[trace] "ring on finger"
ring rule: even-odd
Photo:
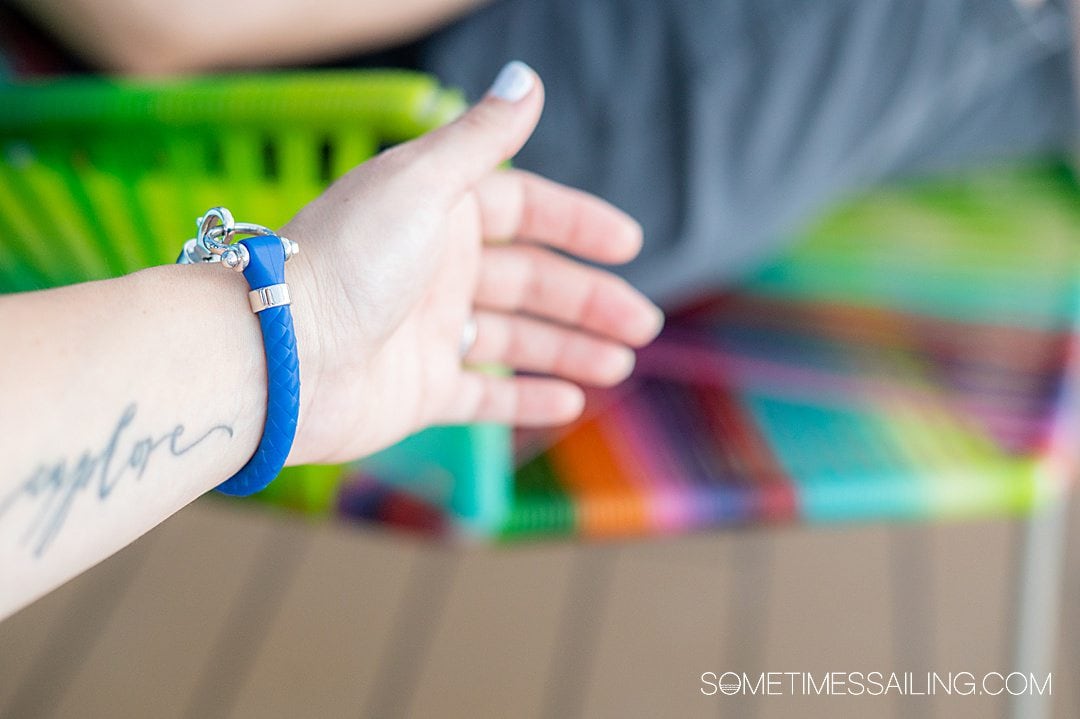
[[[470,315],[466,320],[462,330],[459,347],[459,355],[462,359],[465,358],[475,345],[477,340],[478,330],[478,325],[475,316]]]

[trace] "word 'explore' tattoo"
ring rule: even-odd
[[[21,500],[38,502],[37,512],[32,517],[21,540],[22,544],[31,545],[34,556],[40,556],[46,551],[63,527],[78,494],[87,493],[102,502],[108,499],[121,481],[127,478],[141,480],[154,456],[181,457],[218,432],[232,438],[234,429],[224,424],[215,425],[194,440],[185,441],[186,430],[183,424],[178,424],[160,436],[135,434],[129,429],[136,417],[137,407],[134,403],[125,408],[104,447],[97,450],[86,450],[76,459],[67,458],[51,463],[43,463],[33,470],[27,479],[0,501],[0,519]]]

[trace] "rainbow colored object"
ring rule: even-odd
[[[1061,494],[1076,470],[1076,365],[1078,191],[1073,177],[1059,165],[992,171],[878,192],[845,207],[805,234],[793,250],[735,290],[674,315],[659,342],[642,353],[634,379],[616,390],[592,393],[587,417],[575,427],[552,433],[519,435],[514,445],[519,469],[512,473],[510,435],[504,426],[431,429],[365,462],[343,482],[340,467],[302,467],[272,484],[266,499],[310,511],[331,511],[439,533],[461,532],[505,539],[556,534],[599,536],[666,533],[755,522],[903,519],[1026,511]],[[25,290],[103,277],[174,260],[178,238],[190,237],[192,218],[207,207],[225,203],[239,215],[277,226],[339,174],[387,144],[414,136],[453,117],[464,101],[425,76],[396,72],[347,72],[199,79],[157,85],[76,80],[0,88],[0,291]]]
[[[829,216],[782,258],[732,292],[706,300],[672,317],[659,341],[641,353],[634,378],[621,388],[592,394],[586,419],[561,433],[520,435],[509,509],[497,522],[497,534],[507,539],[546,534],[601,536],[675,533],[708,527],[779,521],[824,522],[964,516],[1026,511],[1061,494],[1076,473],[1078,432],[1075,380],[1080,221],[1077,186],[1070,174],[1057,166],[987,172],[874,193]],[[344,485],[339,501],[344,513],[447,532],[459,524],[451,513],[380,484],[367,472]]]

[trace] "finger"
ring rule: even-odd
[[[597,197],[521,170],[496,171],[477,184],[475,189],[479,204],[485,238],[491,241],[519,239],[539,242],[587,259],[610,264],[627,262],[638,254],[642,245],[642,228],[632,217]]]
[[[501,163],[511,158],[524,144],[535,128],[543,106],[543,89],[539,78],[533,70],[523,63],[516,61],[508,64],[502,69],[484,98],[454,121],[421,137],[392,149],[392,156],[402,162],[410,181],[417,187],[422,187],[432,196],[452,201],[471,188]]]
[[[477,325],[476,340],[465,359],[470,363],[495,363],[519,370],[558,376],[579,383],[601,386],[611,386],[624,380],[633,369],[635,358],[633,351],[623,345],[528,317],[479,311],[474,314]]]
[[[528,427],[550,426],[568,423],[580,416],[584,406],[584,393],[578,386],[564,380],[538,377],[501,377],[466,370],[462,376],[446,417],[440,418],[443,423],[493,422]]]
[[[624,280],[606,271],[585,265],[538,247],[509,245],[484,247],[475,300],[476,307],[507,312],[524,312],[597,334],[631,346],[643,346],[655,338],[663,324],[663,312]]]

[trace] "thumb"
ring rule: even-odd
[[[407,167],[421,175],[413,179],[434,192],[455,198],[466,191],[500,164],[514,156],[531,135],[539,119],[543,105],[543,88],[538,75],[525,63],[513,61],[504,66],[483,98],[475,105],[453,122],[399,147]]]

